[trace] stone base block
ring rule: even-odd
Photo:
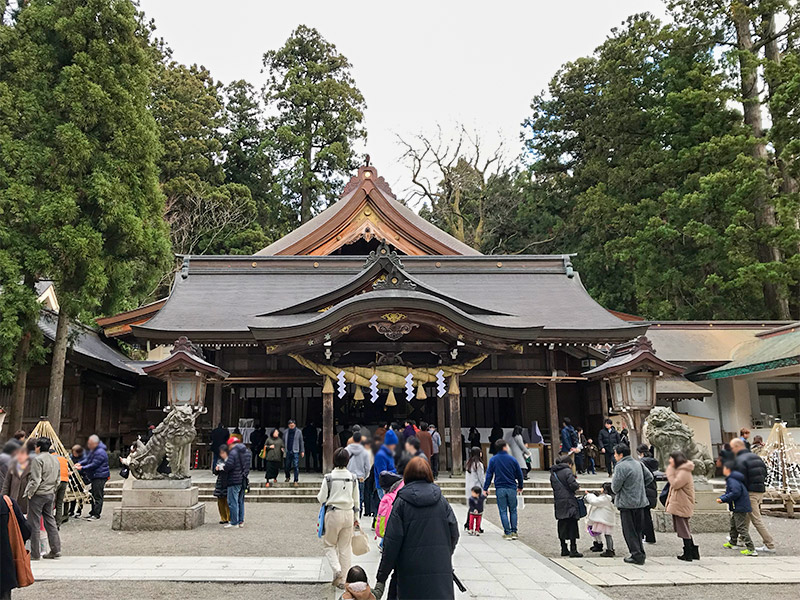
[[[690,520],[690,528],[693,533],[721,533],[730,531],[730,513],[726,510],[718,511],[696,511]],[[674,532],[672,516],[662,511],[653,510],[652,512],[655,530],[659,532]]]
[[[197,503],[192,506],[186,507],[134,507],[124,506],[115,508],[113,512],[112,530],[135,531],[184,530],[197,528],[204,524],[205,514],[205,504]]]
[[[163,508],[182,508],[194,506],[198,503],[199,489],[197,486],[182,489],[156,488],[151,488],[137,489],[134,485],[133,489],[124,490],[122,496],[122,506],[135,508],[140,507]]]

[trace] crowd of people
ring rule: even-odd
[[[10,598],[11,590],[29,583],[19,581],[15,562],[45,559],[58,559],[61,555],[60,527],[72,518],[81,518],[82,499],[67,495],[70,475],[68,458],[56,453],[51,439],[47,437],[30,438],[26,431],[19,430],[5,443],[0,454],[0,491],[4,500],[0,506],[0,599]],[[75,469],[91,492],[91,509],[85,519],[90,520],[100,519],[103,506],[104,486],[110,474],[106,449],[97,436],[93,435],[88,438],[86,452],[80,445],[72,446],[70,458]],[[47,551],[41,535],[43,530],[45,535]],[[29,544],[29,554],[24,544]]]

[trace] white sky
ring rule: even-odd
[[[381,174],[401,197],[410,185],[407,167],[399,162],[398,135],[407,138],[419,133],[434,134],[438,123],[450,134],[460,122],[494,146],[502,139],[512,157],[520,151],[520,123],[529,114],[530,99],[542,90],[562,63],[588,54],[605,39],[610,29],[635,12],[649,11],[663,17],[663,0],[482,0],[408,0],[393,2],[231,0],[224,3],[208,0],[141,0],[141,8],[157,23],[157,34],[165,39],[179,62],[204,64],[216,79],[225,83],[244,78],[259,88],[264,82],[260,63],[265,50],[280,47],[293,29],[300,23],[315,27],[351,61],[355,80],[366,100],[367,151]]]

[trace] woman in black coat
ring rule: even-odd
[[[384,539],[383,552],[377,575],[377,583],[373,591],[378,599],[382,596],[386,581],[393,569],[396,575],[398,598],[403,600],[454,599],[452,556],[459,538],[458,525],[452,509],[442,494],[440,488],[434,484],[431,467],[425,458],[415,456],[404,469],[404,486],[397,494],[387,526]]]
[[[579,485],[574,474],[571,469],[571,455],[565,455],[558,458],[552,467],[550,480],[554,495],[554,502],[555,516],[558,522],[558,534],[561,545],[561,555],[576,558],[583,557],[578,551],[576,541],[579,537],[578,522],[580,517],[578,500],[574,494],[579,490]],[[566,546],[569,540],[569,548]]]
[[[18,587],[16,570],[10,544],[9,527],[10,510],[4,496],[0,501],[0,599],[6,599],[11,597],[11,590]],[[12,499],[12,505],[23,540],[27,541],[30,537],[31,530],[16,501]]]

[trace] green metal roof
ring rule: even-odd
[[[766,337],[760,337],[744,344],[737,349],[731,362],[701,374],[706,379],[716,379],[766,371],[800,364],[800,326],[786,332]]]

